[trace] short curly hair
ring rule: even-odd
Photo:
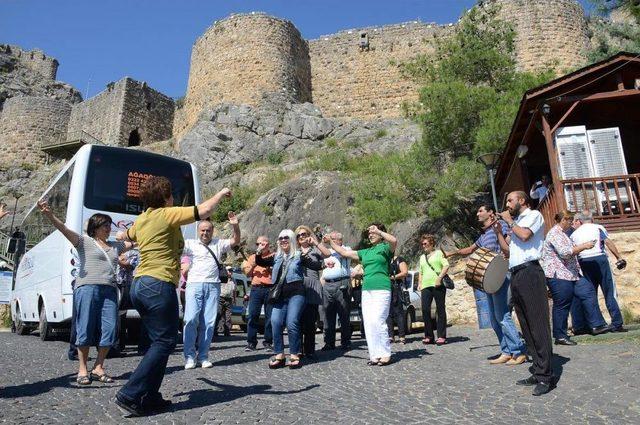
[[[140,188],[140,196],[145,208],[160,208],[165,206],[167,200],[172,196],[172,189],[170,180],[163,176],[151,176],[143,182]]]

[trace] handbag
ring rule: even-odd
[[[222,284],[221,287],[221,292],[220,296],[223,298],[233,298],[235,289],[235,284],[232,280]]]
[[[392,285],[398,285],[399,295],[401,302],[404,307],[408,307],[411,303],[410,300],[410,296],[409,292],[405,288],[405,282],[392,279]],[[396,258],[396,260],[390,263],[390,274],[393,276],[397,275],[399,271],[399,265]]]
[[[444,287],[451,290],[455,288],[455,287],[454,283],[451,277],[447,274],[446,274],[442,277],[441,281]],[[430,264],[428,259],[428,255],[425,255],[425,260],[426,264],[430,267],[432,271],[438,275],[440,274],[435,271],[435,270]]]
[[[290,260],[284,264],[283,268],[282,265],[280,270],[283,272],[279,275],[278,281],[270,288],[268,296],[268,302],[273,303],[277,302],[281,299],[285,278],[286,280],[286,275],[288,271]]]
[[[203,244],[202,244],[209,252],[213,257],[218,269],[220,283],[227,283],[229,279],[228,273],[226,267],[222,266],[213,252],[207,245]]]

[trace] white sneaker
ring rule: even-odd
[[[203,368],[212,368],[213,365],[211,361],[205,360],[206,361],[202,361],[201,366]]]
[[[184,370],[194,369],[196,368],[196,364],[195,360],[191,359],[188,359],[185,364],[184,368],[186,369]]]

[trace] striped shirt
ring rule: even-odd
[[[475,241],[475,245],[479,248],[485,248],[497,253],[501,252],[497,236],[491,225],[485,229],[483,234]],[[502,233],[505,238],[509,235],[509,228],[505,221],[499,220],[502,227]]]
[[[91,237],[81,234],[76,249],[79,261],[78,270],[78,274],[76,279],[75,288],[88,284],[117,286],[117,280],[116,271],[118,263],[118,256],[125,248],[124,242],[118,241],[109,241],[107,242],[110,247],[101,249]]]

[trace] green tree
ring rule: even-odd
[[[608,15],[612,11],[619,8],[628,13],[640,24],[640,0],[589,0],[594,5],[596,12],[602,15]]]

